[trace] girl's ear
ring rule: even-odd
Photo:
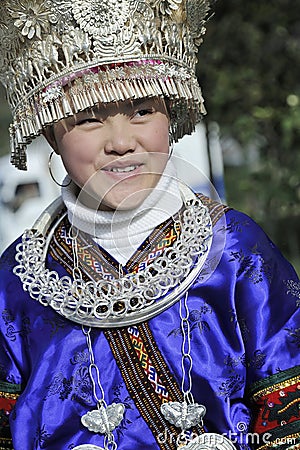
[[[45,137],[49,144],[55,152],[55,153],[59,154],[57,143],[55,137],[54,131],[54,127],[53,126],[49,126],[42,130],[42,133],[44,137]]]

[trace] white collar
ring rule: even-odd
[[[87,207],[79,201],[76,195],[76,186],[73,182],[69,186],[62,188],[62,197],[68,211],[68,218],[71,224],[80,230],[85,232],[94,237],[94,240],[113,256],[119,263],[124,265],[130,257],[144,241],[153,229],[173,215],[178,212],[182,205],[182,201],[176,175],[176,171],[172,163],[169,161],[164,172],[156,186],[142,204],[133,210],[123,211],[96,211]]]

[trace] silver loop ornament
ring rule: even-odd
[[[63,209],[60,200],[52,204],[42,215],[31,230],[27,230],[23,235],[22,242],[17,247],[16,260],[17,264],[12,271],[21,279],[24,290],[28,291],[31,298],[39,302],[44,306],[50,306],[58,313],[67,319],[85,326],[101,328],[127,326],[151,319],[175,303],[194,283],[205,263],[212,241],[212,225],[209,211],[189,189],[183,196],[186,206],[182,220],[182,232],[171,248],[167,248],[156,260],[154,265],[149,265],[139,272],[126,274],[119,279],[107,280],[102,278],[85,282],[81,277],[74,279],[68,276],[59,277],[56,271],[50,271],[46,266],[46,258],[48,246],[55,228],[49,232],[49,227],[52,222],[51,218]],[[63,215],[56,224],[63,220]]]

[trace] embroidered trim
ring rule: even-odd
[[[13,450],[12,441],[12,439],[1,438],[0,436],[0,450]]]
[[[300,450],[300,434],[299,429],[297,424],[296,427],[291,428],[289,431],[286,428],[284,433],[278,433],[275,439],[272,435],[270,438],[268,433],[266,434],[267,438],[267,443],[262,446],[255,446],[256,450],[267,450],[271,448],[278,450]]]
[[[203,204],[203,205],[207,207],[209,211],[211,219],[213,225],[215,225],[224,214],[228,211],[232,209],[226,205],[223,204],[211,199],[208,197],[202,194],[196,194],[196,196],[200,199]]]
[[[164,249],[170,247],[176,240],[181,231],[180,226],[178,222],[173,222],[172,218],[170,218],[154,230],[137,251],[129,260],[126,265],[128,271],[135,273],[143,269],[153,262],[156,257],[160,256]],[[175,220],[177,219],[178,215],[176,215]],[[155,244],[153,247],[153,241]]]
[[[15,384],[3,381],[0,381],[0,397],[2,393],[4,393],[8,395],[11,394],[11,395],[14,394],[18,396],[21,392],[22,391],[22,387],[21,384]]]
[[[160,398],[156,393],[144,370],[141,365],[128,333],[126,329],[117,329],[115,330],[106,330],[104,333],[107,338],[117,363],[120,369],[129,393],[144,420],[146,422],[162,450],[171,450],[175,448],[168,443],[173,442],[176,435],[178,430],[166,421],[160,410],[161,402]],[[162,443],[160,438],[162,436],[168,436]]]
[[[21,385],[4,382],[0,382],[0,445],[0,450],[9,450],[13,449],[11,436],[9,424],[9,417],[13,409],[20,394],[21,390]]]
[[[119,264],[103,249],[96,246],[94,241],[85,233],[79,231],[78,240],[78,247],[79,265],[86,281],[91,277],[94,279],[102,278],[107,279],[113,279],[119,276]],[[155,259],[148,256],[150,252],[155,253],[158,249],[162,250],[172,245],[177,236],[175,229],[175,225],[171,217],[153,231],[138,250],[134,254],[122,269],[126,273],[135,273],[142,268],[146,266]],[[68,235],[70,225],[66,216],[57,229],[49,246],[49,253],[55,260],[59,261],[66,270],[71,274],[73,261],[71,242]]]
[[[0,402],[1,400],[1,399],[16,400],[18,399],[19,395],[20,394],[12,394],[5,392],[1,392],[0,390]]]
[[[300,365],[272,375],[264,379],[258,381],[252,384],[248,390],[249,396],[252,400],[257,401],[259,397],[264,396],[275,391],[276,390],[290,386],[299,380],[300,372]]]
[[[128,390],[136,405],[139,411],[151,430],[159,446],[163,450],[176,449],[176,438],[180,435],[180,430],[165,420],[160,411],[160,406],[165,400],[161,392],[157,392],[156,386],[151,381],[148,376],[148,372],[141,362],[136,352],[134,344],[130,335],[130,330],[126,328],[104,332],[107,338]],[[163,358],[156,344],[147,322],[136,326],[140,339],[143,343],[143,348],[146,349],[147,355],[150,359],[156,374],[163,387],[163,392],[168,392],[168,401],[174,401],[183,402],[183,396],[179,386]],[[202,426],[193,427],[193,434],[199,435],[205,431]]]
[[[256,407],[256,415],[253,425],[253,431],[259,435],[259,442],[266,442],[265,436],[268,436],[268,443],[258,447],[261,450],[266,448],[275,447],[280,450],[287,449],[294,449],[296,445],[300,444],[300,366],[295,367],[273,375],[257,382],[252,385],[249,392],[252,401]]]
[[[108,253],[99,248],[91,238],[86,234],[80,231],[77,238],[78,240],[78,247],[79,265],[85,279],[85,280],[89,280],[91,276],[94,279],[99,279],[100,277],[108,280],[113,279],[118,276],[118,263],[112,259]],[[65,217],[55,232],[50,244],[49,249],[50,255],[62,265],[69,274],[72,274],[73,264],[73,259],[71,242],[69,235],[70,224],[67,217]]]
[[[159,397],[162,403],[170,401],[170,397],[168,392],[157,372],[148,353],[140,334],[138,327],[134,326],[128,327],[128,333],[141,365],[143,368],[156,393]]]

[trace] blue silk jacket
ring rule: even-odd
[[[213,218],[214,241],[202,271],[189,290],[188,297],[192,364],[192,391],[196,402],[205,405],[204,430],[223,434],[241,449],[259,448],[296,449],[300,444],[300,354],[300,283],[293,269],[256,223],[242,213],[207,202]],[[16,243],[10,246],[1,258],[1,288],[0,315],[1,323],[0,363],[0,448],[20,450],[68,450],[84,444],[92,444],[100,448],[104,447],[102,435],[90,431],[81,424],[81,417],[96,407],[88,370],[89,357],[86,339],[81,326],[62,317],[52,309],[33,300],[23,288],[20,279],[14,274]],[[160,404],[169,401],[180,401],[182,376],[181,359],[182,332],[180,326],[179,301],[151,319],[129,327],[108,329],[92,328],[91,341],[107,404],[123,402],[125,408],[124,419],[113,432],[119,450],[176,449],[175,441],[180,431],[166,421],[160,411]],[[123,268],[124,272],[141,270],[177,238],[171,218],[155,231]],[[64,219],[54,233],[47,256],[47,266],[61,275],[70,275],[70,245],[66,236],[68,222]],[[113,272],[118,264],[103,249],[97,248],[91,253],[87,244],[85,254],[81,255],[91,271]],[[81,240],[87,243],[91,237],[82,235]]]

